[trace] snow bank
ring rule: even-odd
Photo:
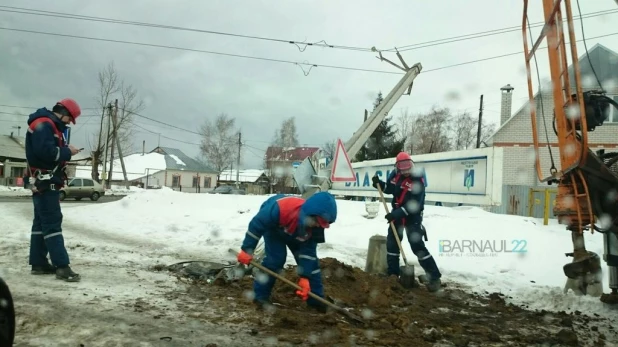
[[[121,186],[113,185],[112,184],[111,189],[106,189],[105,194],[106,195],[110,196],[117,195],[125,195],[144,192],[146,190],[144,189],[139,187],[133,186],[129,186],[128,190],[125,186]]]
[[[537,309],[593,312],[606,315],[606,311],[596,298],[562,294],[565,278],[561,267],[572,259],[563,254],[572,250],[570,234],[560,225],[543,226],[541,221],[533,218],[493,214],[474,207],[446,207],[426,206],[424,224],[428,232],[427,247],[434,256],[443,273],[445,282],[456,281],[474,291],[502,292],[511,297],[511,302]],[[184,254],[202,254],[212,260],[233,260],[227,249],[238,249],[249,222],[266,198],[265,196],[248,196],[180,193],[169,189],[144,190],[139,194],[131,194],[119,201],[103,204],[75,207],[79,210],[64,217],[71,222],[106,226],[104,231],[124,237],[133,237],[165,244],[168,251]],[[327,232],[327,243],[320,245],[319,257],[334,257],[349,264],[364,268],[369,238],[376,234],[386,235],[388,226],[383,218],[384,214],[382,209],[376,219],[371,220],[361,217],[366,213],[364,203],[338,200],[339,218]],[[602,254],[602,236],[586,234],[587,249]],[[408,243],[404,239],[404,250],[408,258],[421,271]],[[453,249],[474,243],[496,248],[492,249]],[[603,279],[605,292],[608,290],[606,274]],[[526,252],[509,252],[515,247]],[[293,263],[293,258],[288,253],[288,262]],[[603,262],[604,274],[608,270]]]
[[[25,189],[22,187],[4,186],[0,186],[0,196],[31,196],[33,192],[29,189]]]

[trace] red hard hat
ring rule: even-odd
[[[396,157],[396,168],[402,171],[409,170],[412,168],[412,160],[410,156],[405,152],[400,152]]]
[[[70,114],[72,118],[71,122],[75,125],[75,120],[80,116],[81,112],[80,106],[78,105],[76,101],[70,98],[65,98],[56,103],[58,104],[56,105],[60,105],[67,109],[67,110]]]

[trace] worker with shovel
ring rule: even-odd
[[[396,158],[395,169],[389,176],[386,182],[382,182],[377,175],[372,178],[373,186],[386,194],[393,194],[392,211],[385,216],[389,224],[393,223],[398,235],[397,239],[390,228],[387,237],[387,258],[388,274],[400,276],[399,260],[400,256],[400,249],[397,241],[402,239],[404,227],[412,250],[417,257],[420,264],[426,274],[428,290],[434,292],[441,288],[441,274],[434,259],[424,244],[423,239],[426,234],[422,224],[425,196],[425,182],[422,170],[413,170],[414,165],[410,156],[404,152],[400,152]]]
[[[276,273],[282,270],[285,265],[288,247],[296,260],[299,277],[297,295],[307,302],[309,307],[325,312],[327,307],[324,303],[310,296],[310,292],[322,298],[324,297],[322,280],[319,261],[317,254],[317,244],[325,242],[324,230],[336,221],[337,209],[335,198],[328,192],[318,192],[306,200],[300,197],[279,194],[269,198],[261,205],[260,209],[250,222],[237,259],[242,264],[249,265],[253,258],[252,254],[256,247],[260,238],[264,237],[264,258],[262,263],[263,267]],[[270,303],[270,295],[276,279],[272,276],[265,276],[264,280],[258,277],[254,282],[254,301],[260,308]]]

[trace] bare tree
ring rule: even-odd
[[[299,143],[297,131],[295,123],[295,117],[290,117],[282,122],[280,128],[275,131],[273,142],[273,145],[281,147],[298,147]]]
[[[335,155],[337,141],[335,140],[331,140],[326,142],[325,142],[322,148],[323,151],[326,157],[333,159]]]
[[[413,153],[418,154],[432,153],[450,151],[452,147],[450,136],[452,127],[452,117],[449,109],[433,107],[431,111],[426,114],[419,115],[414,122],[413,129],[411,133],[413,140],[411,144],[413,148]]]
[[[478,125],[478,118],[471,116],[471,114],[467,112],[462,113],[453,117],[452,125],[453,135],[453,149],[460,150],[475,148]]]
[[[101,115],[99,129],[94,135],[94,141],[90,142],[92,159],[92,169],[91,176],[95,181],[100,181],[99,173],[98,169],[103,160],[109,160],[109,158],[103,158],[105,151],[106,145],[110,146],[111,151],[108,151],[111,157],[114,148],[112,145],[114,132],[117,133],[120,145],[125,152],[128,152],[132,147],[133,114],[143,111],[144,105],[143,101],[138,97],[136,89],[130,85],[126,85],[124,81],[120,79],[113,62],[110,62],[107,66],[98,73],[99,89],[99,93],[97,100]],[[108,106],[113,103],[117,97],[119,100],[119,108],[117,118],[116,128],[111,128],[109,132],[106,125],[109,117]]]
[[[407,109],[402,110],[396,120],[397,138],[399,140],[404,140],[404,151],[412,152],[412,143],[414,139],[414,124],[418,116],[414,115]]]
[[[201,155],[208,161],[219,174],[230,167],[237,157],[237,141],[238,131],[235,127],[235,119],[230,117],[226,114],[222,112],[214,121],[206,120],[199,130],[202,137],[200,148]]]
[[[124,153],[129,153],[133,148],[134,129],[133,122],[133,116],[144,109],[144,105],[143,100],[137,98],[137,92],[132,85],[125,85],[124,81],[121,81],[120,95],[117,113],[116,125],[115,129],[112,125],[112,132],[111,136],[115,136],[110,140],[111,145],[109,161],[109,166],[108,183],[112,181],[114,154],[117,145],[116,140]]]
[[[410,134],[415,118],[407,108],[405,110],[401,110],[400,115],[396,119],[396,123],[397,135],[399,139],[404,139]]]
[[[100,109],[101,118],[98,132],[94,134],[96,146],[91,145],[92,167],[92,171],[91,175],[92,179],[100,182],[100,180],[98,168],[102,161],[101,157],[103,156],[107,132],[104,126],[104,121],[108,116],[107,107],[111,101],[111,97],[120,90],[117,73],[115,69],[113,61],[112,61],[98,73],[99,90],[99,94],[96,101]]]

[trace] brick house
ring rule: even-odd
[[[511,117],[512,94],[513,88],[509,85],[501,88],[502,94],[500,120],[500,127],[486,142],[488,146],[504,147],[503,185],[537,186],[545,185],[540,183],[536,173],[531,121],[528,102],[523,104]],[[537,129],[539,134],[540,150],[540,158],[543,177],[548,177],[551,165],[550,152],[547,147],[548,139],[556,168],[560,170],[560,155],[556,136],[553,129],[553,111],[554,107],[552,91],[547,88],[543,89],[541,95],[535,86],[535,100],[537,116]],[[588,51],[592,65],[608,96],[618,102],[618,53],[614,52],[601,44],[597,44]],[[609,151],[618,151],[618,110],[610,105],[610,111],[606,120],[602,126],[589,133],[589,144],[592,150],[605,149]],[[583,90],[600,89],[585,52],[579,59]],[[572,67],[570,65],[569,74],[574,93],[575,84]],[[522,95],[527,95],[528,91],[524,90]],[[536,81],[536,75],[533,75],[533,81]],[[540,58],[543,53],[537,53]]]

